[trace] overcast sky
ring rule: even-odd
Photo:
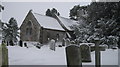
[[[75,5],[79,5],[77,4],[83,5],[87,5],[91,2],[3,2],[2,5],[4,5],[5,10],[2,12],[2,21],[7,22],[8,22],[11,17],[14,17],[17,21],[18,25],[20,26],[24,19],[30,9],[32,9],[34,12],[39,13],[45,15],[45,11],[49,8],[56,8],[59,12],[61,16],[69,18],[67,17],[69,17],[69,13],[70,9]]]

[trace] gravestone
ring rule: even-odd
[[[2,66],[2,46],[0,44],[0,67]]]
[[[80,46],[81,55],[82,59],[82,62],[91,62],[91,50],[89,45],[83,44],[81,45]]]
[[[4,43],[0,46],[2,46],[2,67],[8,67],[8,50],[5,44]]]
[[[39,50],[40,49],[42,45],[39,43],[38,42],[36,46]]]
[[[65,46],[65,39],[63,37],[62,46]]]
[[[14,46],[14,44],[12,40],[9,41],[10,46]]]
[[[80,51],[79,46],[75,45],[70,45],[66,47],[66,52],[67,66],[70,67],[82,67],[82,62],[81,55]]]
[[[50,42],[50,49],[55,51],[55,40],[52,39]]]
[[[66,44],[65,42],[66,46],[68,46],[70,45],[70,40],[68,39],[66,39]]]
[[[24,47],[28,48],[27,43],[24,43]]]
[[[22,47],[23,47],[23,43],[21,39],[19,42],[19,46]]]

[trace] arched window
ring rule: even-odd
[[[32,28],[26,28],[26,35],[31,35],[32,33]]]
[[[31,35],[32,33],[32,22],[30,21],[28,21],[26,29],[26,35]]]

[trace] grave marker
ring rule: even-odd
[[[24,47],[28,48],[27,43],[24,43]]]
[[[84,44],[80,44],[80,48],[82,60],[82,62],[91,62],[91,50],[89,45]]]
[[[4,43],[1,45],[2,49],[2,67],[8,67],[8,50],[5,44]]]
[[[19,42],[19,46],[22,47],[23,45],[23,43],[21,39]]]
[[[63,37],[62,46],[65,46],[65,39]]]
[[[40,49],[42,45],[39,43],[38,42],[36,46],[39,50]]]
[[[52,39],[50,42],[50,49],[55,51],[55,40]]]
[[[2,46],[0,44],[0,67],[2,66]]]
[[[99,38],[96,38],[95,41],[95,66],[97,67],[101,67],[101,58],[100,47],[99,46],[100,42]]]
[[[68,39],[66,39],[66,46],[69,46],[70,44],[70,40]]]
[[[82,58],[81,60],[81,55],[80,51],[79,46],[75,45],[70,45],[66,47],[66,52],[67,66],[70,67],[82,67],[82,60],[81,62]]]

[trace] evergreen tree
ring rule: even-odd
[[[5,41],[11,45],[13,46],[17,41],[18,31],[19,29],[18,28],[17,21],[13,18],[11,18],[7,24],[6,22],[4,26],[3,27],[3,35],[4,41]]]
[[[86,7],[85,9],[81,8],[87,12],[87,17],[84,17],[81,13],[81,9],[78,9],[77,12],[78,12],[77,15],[75,15],[78,19],[78,20],[80,23],[80,25],[74,26],[73,27],[78,40],[81,42],[94,42],[94,39],[97,37],[102,41],[101,44],[106,44],[110,47],[111,45],[116,47],[118,42],[118,47],[120,44],[120,22],[119,24],[120,20],[120,11],[119,13],[120,7],[120,2],[113,2],[115,3],[111,2],[94,2],[89,5],[84,7]],[[81,21],[80,21],[81,19],[85,21],[86,22],[88,23],[86,24],[87,23],[83,24],[83,21],[81,25]],[[74,13],[75,8],[72,10]],[[82,17],[86,18],[84,19],[80,18]]]
[[[70,11],[70,17],[69,15],[70,19],[77,20],[78,20],[79,14],[78,16],[78,11],[81,10],[86,10],[87,6],[85,6],[75,5]]]
[[[59,17],[60,13],[56,10],[58,9],[53,8],[51,10],[49,9],[48,8],[46,12],[46,16],[54,17],[53,16],[52,14],[57,14]]]
[[[47,9],[46,14],[46,16],[52,16],[50,9]]]

